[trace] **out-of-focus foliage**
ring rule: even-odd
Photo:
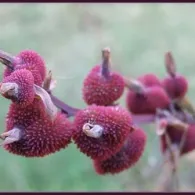
[[[189,80],[190,86],[189,97],[193,100],[195,85],[195,27],[194,23],[195,13],[195,4],[93,4],[19,4],[0,4],[0,49],[15,54],[24,49],[33,49],[40,53],[45,59],[48,69],[51,69],[58,82],[55,94],[64,101],[73,106],[83,108],[85,107],[81,93],[82,81],[90,69],[101,60],[100,55],[101,47],[110,46],[112,53],[113,68],[126,76],[134,77],[147,72],[154,72],[161,78],[165,75],[164,62],[164,53],[168,50],[172,51],[178,67],[178,71],[185,75]],[[0,154],[0,172],[1,178],[0,191],[152,191],[158,187],[157,180],[160,174],[160,168],[159,161],[161,157],[159,150],[158,138],[154,133],[154,125],[148,125],[145,129],[148,133],[148,141],[146,150],[142,158],[134,168],[114,176],[98,176],[93,169],[91,160],[77,150],[73,144],[65,150],[41,159],[30,159],[12,155],[1,149]],[[189,157],[183,158],[179,167],[181,190],[194,191],[194,178],[195,168],[194,164],[195,158],[192,152]],[[0,103],[1,107],[0,120],[2,131],[5,126],[5,118],[10,102],[0,97]],[[125,107],[124,96],[120,100],[121,105]],[[3,65],[0,70],[3,71]]]

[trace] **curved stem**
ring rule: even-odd
[[[142,83],[135,79],[128,79],[124,77],[123,77],[125,85],[125,87],[126,87],[130,90],[136,93],[142,94],[143,92],[144,94],[145,89],[144,85]]]
[[[50,70],[47,75],[45,79],[43,84],[43,88],[47,91],[50,96],[51,99],[54,105],[58,108],[65,114],[66,114],[68,118],[69,117],[73,116],[81,109],[74,108],[66,104],[62,101],[52,94],[51,89],[52,81],[53,81],[52,77],[52,73],[51,70]]]
[[[80,111],[80,109],[74,108],[66,104],[62,101],[60,100],[55,96],[50,93],[50,96],[55,106],[59,108],[61,111],[67,115],[67,117],[75,116],[78,111]]]
[[[19,58],[15,57],[8,53],[1,50],[0,51],[0,61],[3,65],[7,66],[10,70],[14,70],[14,65],[12,64],[17,63],[21,63]]]

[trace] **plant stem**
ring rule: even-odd
[[[107,80],[109,78],[110,74],[110,49],[108,48],[104,48],[102,51],[102,60],[103,60],[102,65],[102,69],[101,73],[103,77],[104,76]]]
[[[175,62],[171,53],[172,52],[167,52],[165,55],[165,64],[167,72],[171,77],[175,77],[176,71],[176,67]]]
[[[62,101],[60,100],[55,96],[50,93],[50,96],[52,100],[56,107],[59,107],[57,108],[61,109],[61,111],[67,115],[67,117],[75,116],[75,114],[81,109],[74,108],[66,104]]]

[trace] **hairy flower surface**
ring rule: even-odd
[[[127,107],[132,113],[137,114],[155,114],[157,108],[165,109],[166,108],[169,106],[170,102],[169,98],[163,88],[156,86],[152,86],[154,87],[149,87],[144,89],[143,93],[137,93],[129,90],[126,97],[126,103]]]
[[[64,148],[71,142],[71,138],[73,131],[74,126],[66,117],[63,113],[58,113],[49,96],[45,90],[38,86],[34,84],[34,78],[31,72],[25,69],[15,70],[11,75],[4,78],[0,86],[0,93],[5,97],[12,100],[6,120],[6,128],[5,132],[1,134],[1,138],[4,139],[3,144],[4,148],[11,153],[23,156],[30,157],[42,157],[60,150]]]
[[[124,81],[121,75],[115,72],[111,72],[109,78],[105,78],[101,73],[101,67],[102,66],[98,65],[97,66],[93,68],[86,78],[85,77],[83,88],[83,97],[85,101],[88,105],[94,104],[107,106],[108,105],[112,105],[114,101],[115,101],[121,97],[123,93],[124,89]]]
[[[83,110],[79,111],[75,117],[74,121],[76,130],[73,136],[73,138],[77,146],[80,150],[82,152],[93,159],[99,159],[103,160],[109,157],[114,153],[120,150],[128,134],[133,130],[132,125],[132,121],[131,117],[128,112],[124,109],[120,107],[116,106],[115,107],[111,106],[109,107],[92,105]],[[89,124],[87,129],[85,125]],[[91,124],[91,129],[90,127]]]
[[[161,86],[161,82],[159,78],[154,74],[152,73],[147,73],[149,74],[145,74],[137,78],[139,79],[136,79],[143,83],[146,87],[159,86]]]
[[[136,128],[133,132],[129,134],[126,141],[120,151],[115,154],[109,158],[103,161],[95,160],[94,163],[94,167],[97,173],[102,175],[107,174],[114,174],[119,173],[135,165],[141,157],[144,151],[144,150],[146,143],[146,135],[144,131],[138,128]]]
[[[10,56],[9,61],[14,70],[23,69],[25,68],[26,69],[30,71],[34,77],[35,84],[39,85],[43,85],[42,84],[46,76],[46,68],[45,63],[42,57],[36,52],[32,50],[23,50],[16,56],[11,58]],[[4,76],[5,77],[10,75],[13,71],[13,70],[8,67],[7,66],[3,74]],[[6,56],[5,57],[6,59]],[[15,60],[16,59],[18,60]]]
[[[182,98],[185,96],[188,90],[188,82],[184,76],[176,74],[175,77],[168,76],[162,80],[162,85],[167,92],[171,99]]]

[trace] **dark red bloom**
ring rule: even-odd
[[[11,130],[16,129],[20,135],[19,140],[9,144],[5,144],[4,148],[11,153],[27,157],[42,157],[58,151],[67,147],[70,142],[71,144],[71,138],[73,130],[73,124],[68,120],[64,114],[58,113],[53,121],[49,118],[45,116],[42,108],[40,111],[40,107],[43,107],[39,100],[34,99],[33,104],[29,105],[25,108],[19,108],[16,104],[12,104],[9,110],[7,117],[7,127],[5,132],[9,132]]]
[[[182,98],[186,95],[188,88],[188,83],[187,79],[183,76],[178,74],[177,73],[174,77],[168,76],[162,80],[162,85],[170,97],[171,99]]]
[[[146,87],[142,86],[139,82],[137,83],[133,83],[129,84],[136,85],[129,88],[132,89],[128,91],[126,98],[126,104],[128,108],[132,113],[137,114],[153,114],[155,113],[157,108],[162,108],[160,109],[166,108],[168,107],[170,102],[169,98],[163,88],[158,86],[148,87]]]
[[[115,154],[111,157],[110,158],[103,161],[95,160],[94,163],[94,167],[97,173],[102,175],[107,174],[116,174],[125,170],[135,165],[143,154],[146,143],[146,139],[147,139],[146,135],[144,131],[138,128],[136,128],[133,132],[129,134],[127,139],[120,151]]]
[[[75,132],[73,138],[77,146],[80,150],[82,152],[93,159],[103,160],[109,157],[113,154],[120,150],[128,134],[133,130],[132,125],[132,121],[131,117],[128,112],[124,109],[120,107],[116,106],[115,107],[111,106],[109,107],[92,105],[83,110],[79,111],[76,115],[74,120],[75,126]]]
[[[165,55],[165,64],[167,71],[167,73],[170,75],[168,76],[162,80],[162,84],[164,88],[167,92],[170,97],[170,98],[174,99],[179,98],[183,98],[187,92],[188,88],[188,83],[187,79],[183,76],[178,74],[176,71],[176,65],[172,55],[171,52],[167,52]]]
[[[7,53],[0,53],[0,61],[4,63],[4,64],[9,66],[5,69],[3,76],[4,74],[4,77],[9,76],[13,71],[14,70],[20,69],[24,69],[24,68],[28,70],[33,74],[35,82],[35,84],[39,85],[43,85],[42,84],[46,76],[46,70],[45,63],[42,57],[36,52],[32,50],[23,50],[25,51],[21,51],[18,55],[14,57]]]
[[[58,113],[51,101],[50,97],[45,90],[34,84],[34,78],[30,71],[24,69],[14,71],[11,75],[6,77],[3,81],[0,86],[0,93],[5,97],[12,100],[13,102],[10,107],[6,120],[6,130],[1,136],[4,140],[3,145],[5,149],[11,153],[27,157],[42,157],[49,154],[53,153],[67,147],[67,145],[71,142],[71,138],[73,131],[73,124],[62,113]]]
[[[11,75],[4,78],[1,84],[1,91],[2,95],[8,99],[10,99],[14,102],[18,102],[16,103],[23,107],[24,107],[27,105],[32,104],[32,101],[33,103],[35,97],[34,84],[34,78],[31,72],[24,69],[22,70],[18,70],[14,71]]]
[[[147,87],[157,86],[161,86],[161,82],[159,78],[154,74],[152,73],[147,73],[149,74],[145,74],[137,78],[138,82],[139,81]]]
[[[124,82],[123,77],[119,74],[115,72],[111,72],[110,69],[110,53],[111,52],[106,49],[104,50],[103,51],[103,62],[101,65],[97,65],[92,69],[84,80],[82,92],[83,92],[83,98],[85,102],[89,105],[95,104],[98,105],[105,105],[103,106],[111,105],[118,99],[122,96],[124,89]]]

